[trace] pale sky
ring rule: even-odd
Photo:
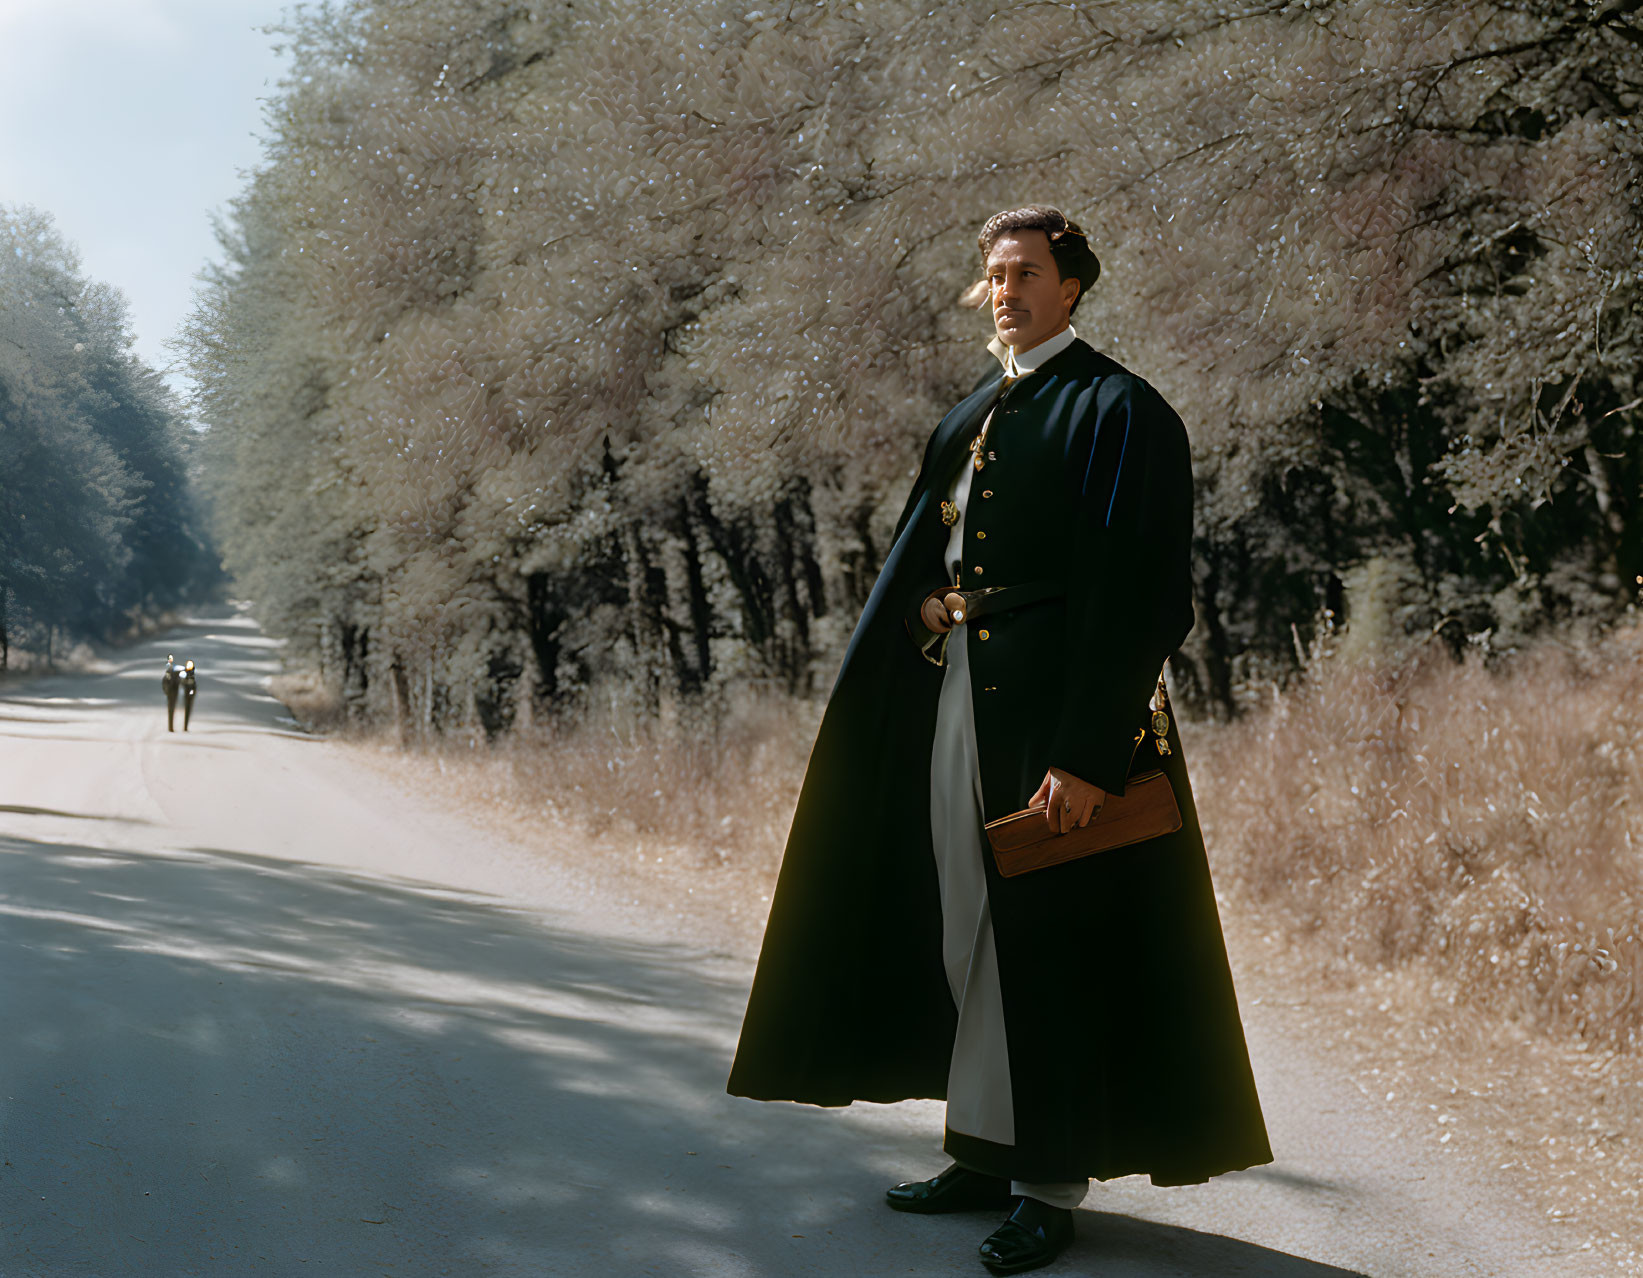
[[[186,317],[198,269],[218,256],[208,217],[241,189],[243,172],[259,164],[262,103],[277,83],[282,68],[261,28],[279,19],[287,0],[0,0],[0,205],[29,204],[53,215],[62,234],[79,248],[88,275],[119,287],[129,299],[138,354],[161,369],[173,360],[162,344]]]

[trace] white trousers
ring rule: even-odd
[[[1012,1086],[1000,982],[983,860],[988,853],[983,830],[983,809],[967,653],[967,628],[960,625],[949,638],[931,759],[930,813],[943,916],[943,962],[959,1015],[948,1083],[946,1122],[951,1130],[1003,1145],[1016,1144]],[[1012,1181],[1011,1193],[1071,1209],[1083,1200],[1090,1184],[1085,1181],[1044,1183]]]

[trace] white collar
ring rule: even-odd
[[[989,341],[987,348],[1002,364],[1006,375],[1017,377],[1033,372],[1043,364],[1067,348],[1077,337],[1075,329],[1069,324],[1066,328],[1028,350],[1017,355],[1013,348],[1005,345],[996,335]]]

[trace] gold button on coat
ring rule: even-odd
[[[977,576],[984,575],[984,568],[977,566],[973,570]]]
[[[983,491],[981,495],[984,498],[990,498],[993,494],[992,490],[988,489]]]
[[[976,537],[981,540],[986,539],[987,534],[983,531],[977,530]]]
[[[990,632],[985,629],[981,629],[978,633],[979,640],[984,641],[988,640],[990,637]]]

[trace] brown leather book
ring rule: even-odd
[[[1074,827],[1064,835],[1051,832],[1043,806],[1032,807],[986,823],[985,830],[1001,875],[1009,877],[1177,831],[1182,827],[1182,818],[1170,782],[1161,769],[1129,776],[1122,797],[1108,797],[1087,825]]]

